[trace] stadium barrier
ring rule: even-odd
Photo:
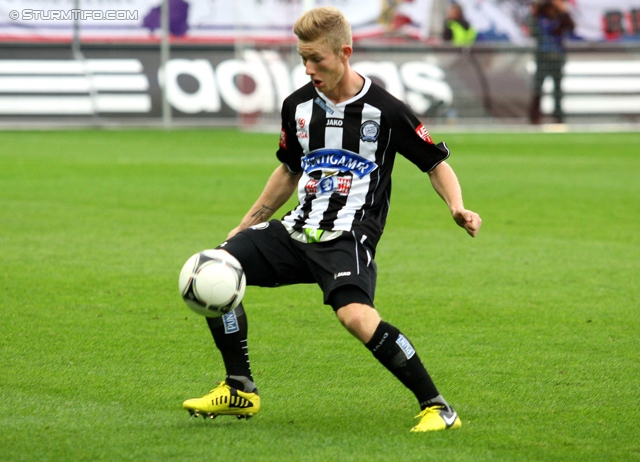
[[[216,46],[173,46],[164,76],[160,69],[160,54],[157,46],[92,44],[82,46],[84,59],[74,59],[69,45],[43,44],[2,44],[0,48],[0,123],[67,123],[147,125],[160,122],[162,115],[162,85],[166,80],[168,100],[175,124],[216,125],[263,123],[278,124],[280,103],[292,91],[309,80],[293,47]],[[446,123],[456,121],[489,123],[497,119],[502,123],[522,123],[527,121],[535,63],[534,48],[499,45],[477,45],[471,48],[408,46],[357,46],[351,63],[356,70],[369,76],[411,107],[418,116],[432,123]],[[562,105],[568,121],[637,122],[640,118],[640,44],[571,44],[564,69]],[[543,87],[542,112],[548,115],[553,111],[553,82],[548,78]]]

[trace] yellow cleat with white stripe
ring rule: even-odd
[[[182,405],[184,409],[188,410],[191,415],[195,417],[203,416],[204,418],[208,417],[212,419],[219,415],[235,415],[238,419],[246,418],[250,418],[260,410],[260,396],[256,393],[252,393],[241,391],[229,386],[223,380],[218,387],[210,391],[210,393],[200,398],[186,400]]]
[[[414,432],[419,432],[436,431],[460,428],[462,424],[460,419],[457,414],[452,408],[441,405],[435,405],[424,409],[416,418],[420,418],[420,422],[409,431]]]

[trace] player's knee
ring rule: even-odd
[[[368,342],[371,338],[381,320],[378,313],[373,307],[359,303],[351,303],[336,310],[336,314],[339,320],[346,329],[353,335],[364,343]]]

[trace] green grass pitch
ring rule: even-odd
[[[439,134],[433,129],[434,140],[446,140],[452,151],[450,162],[462,182],[467,207],[480,213],[485,221],[479,237],[471,240],[452,220],[424,174],[403,158],[397,157],[391,213],[378,251],[379,279],[376,303],[384,318],[397,325],[414,342],[440,390],[457,409],[464,423],[460,430],[427,434],[409,434],[418,410],[414,398],[341,327],[315,287],[249,288],[245,300],[250,322],[249,350],[264,409],[250,422],[222,416],[213,421],[191,418],[181,408],[182,400],[204,394],[224,377],[222,364],[203,319],[190,312],[177,295],[177,274],[192,253],[219,244],[254,202],[275,166],[276,135],[227,131],[112,131],[0,132],[0,461],[126,460],[483,461],[640,460],[640,133],[494,134]]]

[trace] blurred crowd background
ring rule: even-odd
[[[304,9],[330,4],[340,8],[353,24],[355,50],[353,66],[407,103],[419,117],[436,124],[624,124],[634,126],[640,118],[640,0],[393,0],[165,0],[164,4],[151,0],[0,0],[0,125],[64,124],[126,125],[244,125],[277,124],[281,100],[307,80],[296,52],[291,26]]]

